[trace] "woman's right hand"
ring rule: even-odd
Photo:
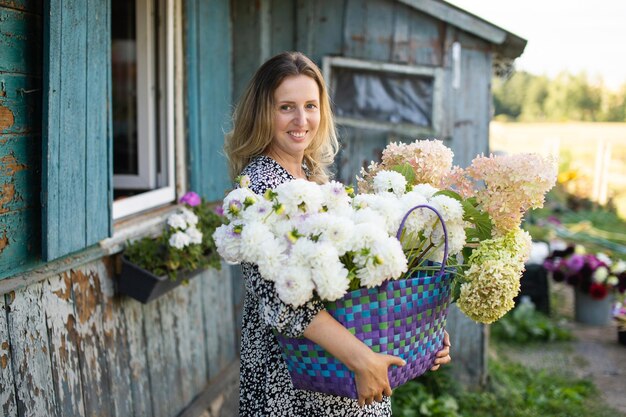
[[[407,363],[401,358],[394,356],[376,353],[368,349],[368,351],[362,351],[364,357],[357,360],[353,367],[358,395],[358,401],[360,406],[369,405],[374,401],[381,402],[384,396],[391,396],[392,392],[389,381],[388,374],[388,368],[393,365],[398,366],[403,366]]]

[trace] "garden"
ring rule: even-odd
[[[626,360],[626,222],[611,204],[600,206],[581,192],[576,171],[561,167],[557,185],[547,194],[544,207],[528,213],[522,226],[533,236],[533,250],[522,279],[521,292],[516,301],[516,307],[489,328],[488,381],[481,387],[462,386],[454,379],[454,367],[426,374],[396,390],[393,397],[394,416],[500,416],[515,417],[545,415],[554,416],[613,416],[626,415],[626,403],[623,398],[623,382]]]

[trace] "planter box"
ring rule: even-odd
[[[609,295],[601,300],[597,300],[576,288],[575,293],[575,317],[576,321],[585,324],[599,326],[606,326],[610,324],[611,320],[612,297]]]
[[[185,281],[191,278],[199,273],[199,271],[188,272],[179,274],[178,279],[172,280],[165,276],[157,276],[122,257],[122,269],[117,282],[117,292],[127,295],[144,304],[154,300],[180,285]]]
[[[622,345],[626,346],[626,330],[620,331],[619,329],[618,332],[618,343]]]

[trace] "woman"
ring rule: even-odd
[[[402,358],[376,353],[351,334],[324,309],[321,301],[314,300],[297,309],[282,302],[274,289],[274,283],[263,279],[254,265],[244,263],[243,270],[246,288],[242,330],[240,391],[240,416],[287,416],[291,417],[312,416],[391,416],[390,393],[387,371],[390,365],[404,366]],[[338,144],[328,95],[322,75],[316,65],[301,53],[292,52],[276,55],[258,69],[234,114],[234,129],[229,135],[225,149],[230,163],[231,177],[244,174],[250,177],[252,191],[260,194],[286,181],[297,178],[323,183],[329,179],[328,168],[337,152]],[[273,330],[291,337],[303,336],[319,344],[354,372],[359,400],[294,389]],[[450,361],[449,340],[446,333],[444,348],[438,353],[433,370]]]

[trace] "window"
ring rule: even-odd
[[[174,68],[174,23],[173,0],[112,0],[111,55],[114,200],[113,205],[113,220],[154,207],[175,201],[174,138],[174,90],[173,86]]]
[[[435,134],[441,131],[441,88],[443,68],[412,66],[373,62],[339,57],[325,57],[323,65],[325,78],[329,83],[337,122],[344,125],[361,128],[392,131],[411,135],[420,134]]]

